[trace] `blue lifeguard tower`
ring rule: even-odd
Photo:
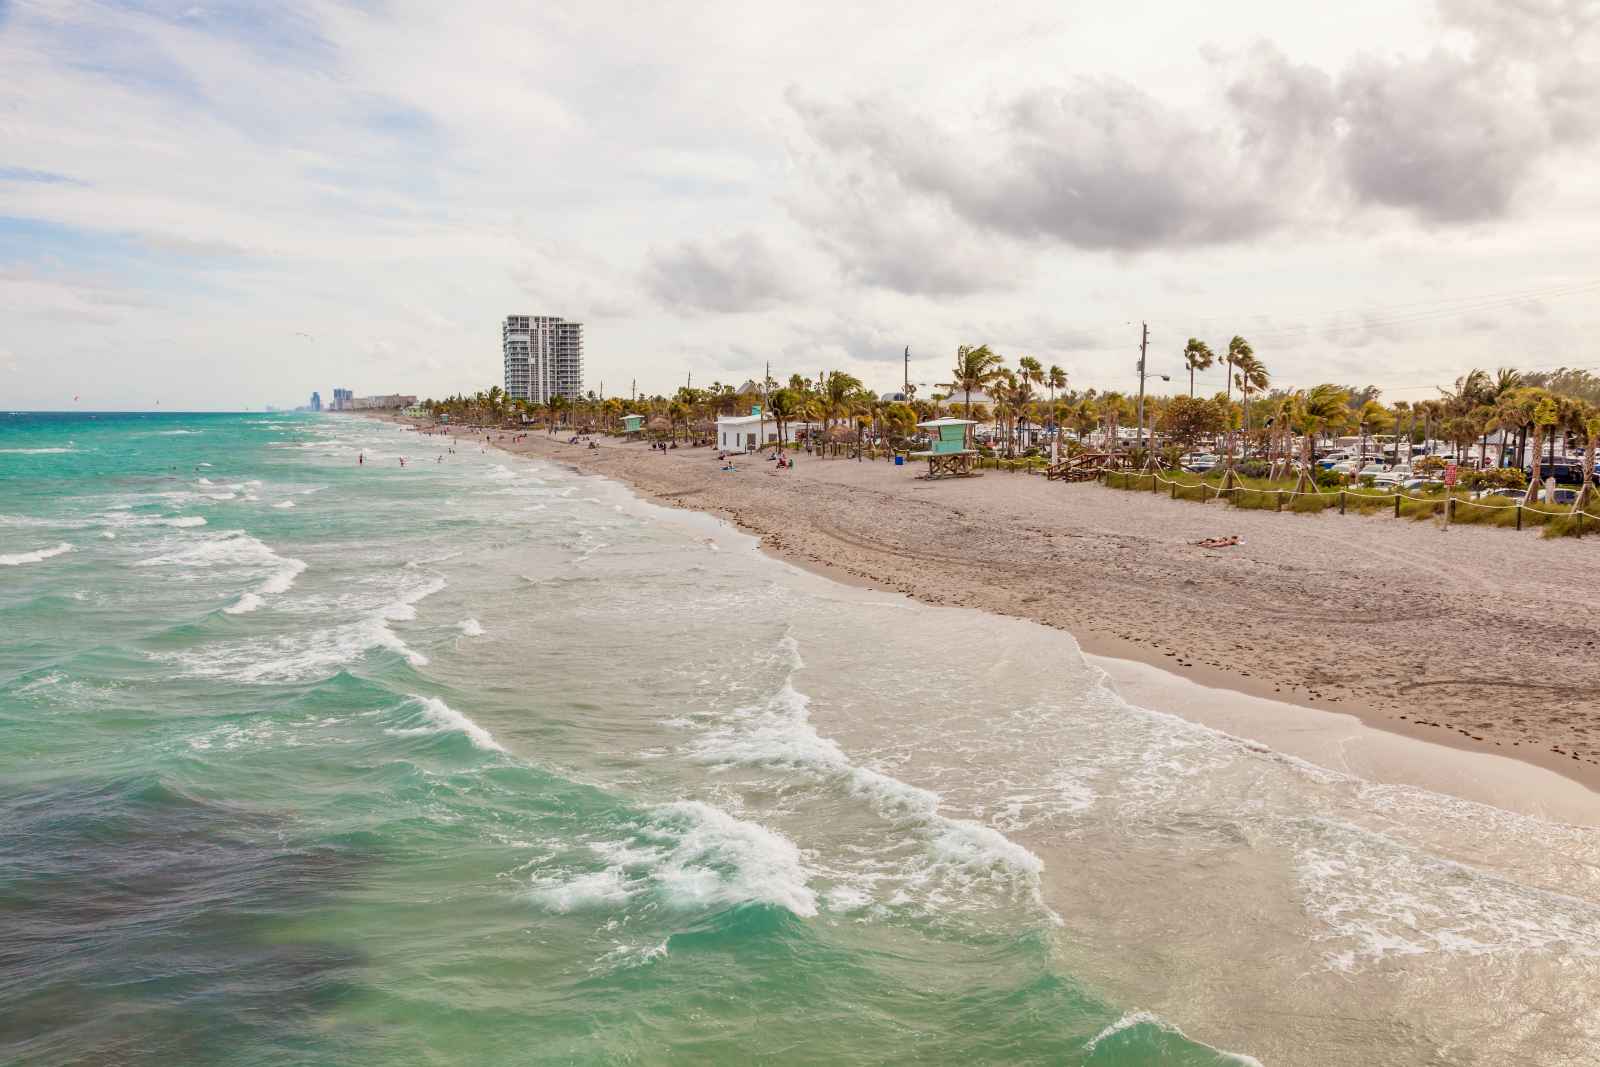
[[[918,423],[917,428],[927,431],[933,439],[929,450],[912,453],[912,458],[927,458],[929,465],[928,478],[936,478],[946,476],[970,476],[974,474],[973,465],[978,452],[970,443],[971,427],[978,424],[973,420],[954,418],[939,418]]]

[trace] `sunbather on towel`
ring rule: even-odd
[[[1229,547],[1244,544],[1243,540],[1236,536],[1213,538],[1207,538],[1193,543],[1196,547],[1213,548]]]

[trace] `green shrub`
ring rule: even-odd
[[[1345,482],[1345,475],[1328,470],[1317,468],[1313,475],[1314,482],[1320,488],[1325,489],[1342,487]]]
[[[1523,488],[1528,484],[1529,476],[1518,468],[1496,468],[1480,471],[1464,472],[1461,476],[1461,483],[1465,488],[1474,489],[1507,488]]]
[[[1261,460],[1249,460],[1237,464],[1235,468],[1237,474],[1242,477],[1264,479],[1271,474],[1271,463]]]

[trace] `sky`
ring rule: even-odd
[[[1141,322],[1150,325],[1149,369],[1187,390],[1180,352],[1191,335],[1219,350],[1243,334],[1279,386],[1375,382],[1389,399],[1422,399],[1471,366],[1600,367],[1600,0],[1356,0],[1320,7],[1263,0],[884,4],[702,0],[696,3],[118,0],[0,0],[0,408],[223,409],[304,403],[314,388],[443,396],[501,382],[500,323],[506,314],[557,315],[585,323],[586,388],[668,394],[680,385],[846,369],[880,391],[899,386],[905,346],[924,395],[947,377],[958,344],[980,344],[1064,367],[1074,388],[1134,390]],[[1197,388],[1223,388],[1216,369]]]

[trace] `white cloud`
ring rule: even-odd
[[[440,394],[496,381],[500,317],[515,310],[584,320],[590,376],[667,392],[696,364],[725,377],[757,375],[769,355],[809,374],[835,363],[891,386],[898,352],[911,343],[916,377],[941,375],[956,344],[983,340],[1071,362],[1077,385],[1126,384],[1129,322],[1150,318],[1163,344],[1209,330],[1225,337],[1264,316],[1318,326],[1434,292],[1539,291],[1591,276],[1595,220],[1596,34],[1581,0],[1445,0],[1408,6],[1353,0],[1334,23],[1259,0],[1186,8],[1019,2],[997,10],[925,4],[916,16],[840,3],[667,5],[478,3],[466,11],[417,0],[374,6],[304,0],[244,9],[74,1],[8,5],[0,37],[0,303],[12,360],[7,403],[53,406],[64,388],[102,405],[284,403],[334,385]],[[1550,299],[1545,317],[1442,320],[1398,339],[1375,334],[1373,374],[1401,380],[1468,361],[1495,363],[1537,323],[1541,345],[1566,345],[1593,333],[1593,302]],[[1256,345],[1279,381],[1318,373],[1320,347],[1288,334]]]

